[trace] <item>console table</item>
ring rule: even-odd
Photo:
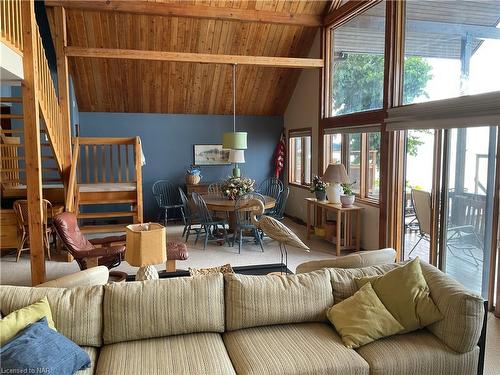
[[[314,226],[313,217],[316,217],[315,212],[316,209],[323,209],[320,221],[317,225],[322,225],[326,220],[326,213],[330,211],[336,214],[336,234],[334,241],[336,248],[336,255],[341,256],[341,250],[360,250],[361,230],[361,214],[362,208],[357,206],[346,208],[339,204],[333,204],[326,201],[319,201],[314,198],[306,198],[307,206],[307,223],[306,225],[307,239],[311,239],[311,235],[314,231]]]

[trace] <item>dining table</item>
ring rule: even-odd
[[[229,226],[229,232],[233,232],[236,226],[236,222],[235,207],[236,201],[227,198],[220,195],[206,194],[202,196],[207,207],[210,211],[219,212],[223,212],[227,214]],[[264,196],[264,206],[266,210],[273,208],[276,204],[276,199],[270,196]]]

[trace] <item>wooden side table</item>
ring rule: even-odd
[[[307,239],[311,239],[311,234],[314,233],[314,226],[313,217],[315,217],[315,211],[318,207],[323,210],[323,215],[321,215],[321,221],[318,225],[322,225],[326,220],[326,213],[329,211],[336,213],[336,235],[334,239],[334,242],[336,246],[336,255],[341,256],[341,250],[360,250],[361,234],[361,215],[362,207],[354,206],[347,208],[342,207],[341,204],[333,204],[326,202],[318,201],[314,198],[306,198],[307,208],[307,226],[306,224]]]

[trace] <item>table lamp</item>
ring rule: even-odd
[[[160,224],[156,223],[144,223],[142,224],[134,224],[126,226],[126,244],[125,259],[131,266],[140,267],[136,275],[135,281],[154,280],[160,278],[154,265],[157,264],[165,263],[167,259],[166,246],[166,228]]]
[[[230,162],[234,164],[233,173],[233,177],[239,177],[241,176],[241,172],[239,168],[238,164],[243,163],[245,163],[244,150],[230,150],[229,158],[229,162]]]
[[[341,184],[350,182],[344,164],[329,164],[323,176],[323,181],[328,182],[330,185],[326,189],[327,196],[330,203],[338,204],[342,202],[340,202],[340,196],[343,191]]]

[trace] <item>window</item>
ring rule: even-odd
[[[311,137],[312,131],[310,128],[304,129],[290,130],[289,135],[289,183],[297,185],[306,186],[310,185],[312,176],[312,158],[311,156],[312,152]]]
[[[333,133],[334,129],[326,129],[324,136],[324,171],[331,163],[341,163],[345,165],[351,182],[353,182],[353,190],[359,198],[374,203],[379,200],[380,188],[380,140],[381,134],[378,128],[369,127],[367,128],[362,128],[363,132],[351,133],[351,129],[340,129]],[[342,133],[343,130],[347,132]]]
[[[500,18],[500,8],[497,2],[484,1],[479,3],[470,1],[444,2],[409,1],[406,4],[406,20],[403,79],[403,104],[418,103],[500,90]]]
[[[325,171],[329,164],[337,164],[342,162],[342,134],[324,134],[324,167]]]
[[[332,29],[331,34],[331,56],[330,77],[329,116],[335,116],[370,110],[381,109],[383,104],[384,63],[385,29],[385,2],[381,2],[342,25]]]

